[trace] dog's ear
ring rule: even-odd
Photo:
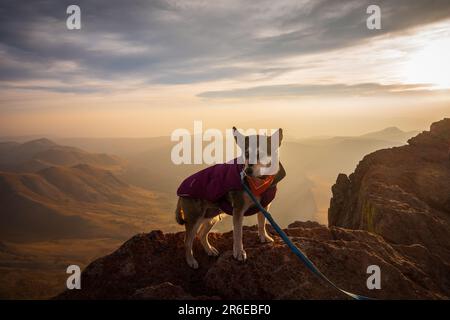
[[[236,127],[233,126],[233,135],[236,142],[237,143],[241,141],[244,142],[244,137],[239,131]]]
[[[248,151],[249,147],[249,137],[245,135],[244,135],[235,127],[233,127],[233,135],[237,146],[244,152]]]
[[[280,181],[286,176],[286,171],[280,161],[279,164],[279,169],[272,183],[273,185],[277,184]]]
[[[284,129],[280,128],[271,136],[273,137],[277,135],[278,135],[279,146],[281,146],[281,144],[283,137],[283,130]]]

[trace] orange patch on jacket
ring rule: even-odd
[[[271,185],[275,177],[274,175],[270,175],[263,179],[254,177],[251,177],[247,176],[247,181],[249,185],[252,192],[255,196],[259,196],[267,190]]]

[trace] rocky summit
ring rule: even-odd
[[[244,243],[248,257],[245,263],[238,262],[232,256],[232,233],[210,233],[210,242],[222,252],[218,258],[207,256],[197,241],[193,247],[201,267],[197,270],[189,269],[184,260],[183,233],[167,234],[157,231],[134,236],[113,253],[91,263],[82,273],[81,290],[67,290],[56,298],[61,299],[347,299],[348,297],[331,287],[308,270],[276,235],[274,243],[260,244],[256,226],[244,228]],[[365,231],[322,226],[314,222],[294,222],[285,230],[297,246],[301,248],[323,273],[343,289],[375,298],[386,299],[441,299],[450,297],[450,267],[423,246],[389,244],[381,236]],[[379,265],[381,272],[381,290],[369,290],[366,284],[368,276],[367,267],[371,265]]]
[[[432,124],[429,131],[425,131],[408,140],[408,145],[387,149],[380,150],[366,156],[358,165],[355,171],[349,177],[341,173],[338,177],[336,183],[332,188],[333,196],[331,200],[328,217],[329,225],[353,229],[365,230],[380,235],[391,244],[418,245],[446,263],[450,263],[450,118]]]
[[[450,118],[432,124],[431,128],[408,141],[408,145],[377,151],[364,157],[350,177],[340,173],[332,190],[333,196],[330,202],[328,227],[314,222],[293,222],[285,230],[292,240],[316,265],[327,277],[344,290],[378,299],[450,299]],[[310,272],[270,228],[275,242],[261,245],[257,235],[257,227],[244,227],[244,244],[247,254],[246,263],[236,261],[232,256],[232,232],[210,234],[210,241],[221,253],[219,257],[208,257],[198,242],[194,244],[195,255],[201,267],[197,270],[190,269],[184,261],[184,232],[163,234],[160,230],[134,236],[114,252],[91,263],[82,273],[81,290],[68,290],[60,294],[56,299],[347,299],[349,298]],[[370,266],[379,266],[381,283],[381,289],[369,289]]]

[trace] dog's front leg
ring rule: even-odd
[[[242,236],[243,221],[245,210],[241,209],[234,209],[233,212],[233,254],[234,258],[240,261],[245,261],[246,259],[246,253],[243,247]]]
[[[267,233],[266,228],[266,219],[263,213],[262,212],[258,212],[257,216],[258,220],[258,232],[261,243],[273,242],[275,240]],[[269,207],[268,205],[265,209],[268,211]]]

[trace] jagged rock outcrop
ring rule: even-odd
[[[208,257],[203,251],[199,243],[195,242],[194,251],[201,268],[197,270],[189,269],[184,260],[183,233],[165,234],[159,231],[136,235],[114,252],[91,263],[82,273],[81,290],[69,290],[59,295],[57,299],[344,299],[348,298],[314,276],[297,258],[276,235],[274,243],[266,244],[259,243],[256,226],[244,228],[244,243],[249,259],[243,264],[232,257],[232,233],[212,233],[209,241],[221,251],[220,257]],[[391,245],[380,236],[363,231],[322,226],[314,222],[295,222],[285,230],[293,240],[327,276],[344,289],[377,298],[388,299],[408,298],[442,299],[450,297],[450,267],[421,245]],[[381,290],[368,290],[366,284],[368,276],[366,272],[369,265],[378,265],[381,269]]]
[[[432,124],[429,131],[425,131],[410,139],[408,145],[377,151],[364,157],[350,177],[340,173],[337,179],[336,183],[332,188],[333,195],[328,214],[329,226],[337,226],[346,228],[366,230],[380,235],[391,244],[414,245],[416,244],[445,263],[450,263],[450,118]]]

